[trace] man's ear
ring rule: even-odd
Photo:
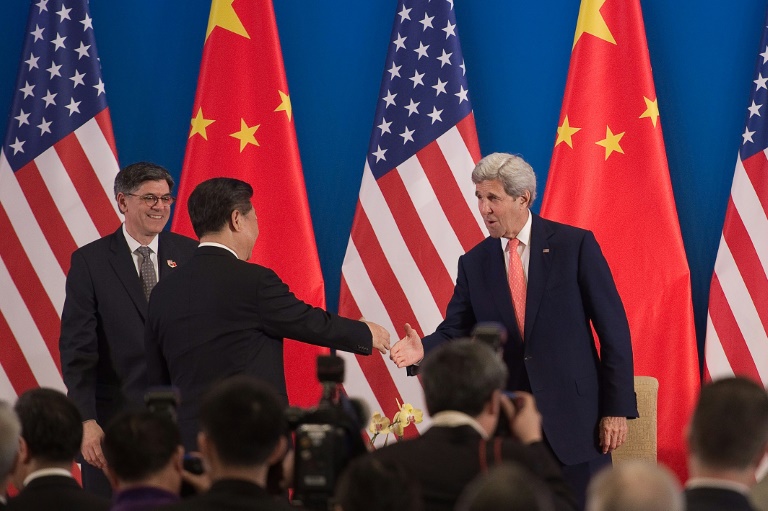
[[[28,445],[23,437],[19,437],[19,446],[18,459],[17,464],[27,464],[30,462],[31,458],[29,451]]]
[[[484,408],[484,412],[490,415],[494,416],[498,416],[500,412],[500,408],[501,390],[497,389],[493,391],[493,392],[489,400],[485,403]]]
[[[527,207],[530,207],[530,203],[531,195],[530,191],[526,190],[525,190],[521,196],[521,204]]]
[[[121,213],[125,213],[127,209],[126,198],[125,194],[123,192],[119,192],[116,196],[116,200],[118,205],[118,209],[119,209]]]
[[[175,471],[179,473],[183,473],[183,465],[184,455],[185,451],[183,446],[179,445],[176,450],[176,452],[172,455],[171,460],[172,465]]]
[[[275,447],[267,460],[267,465],[272,465],[281,461],[285,457],[287,450],[288,445],[287,440],[285,436],[281,435]]]

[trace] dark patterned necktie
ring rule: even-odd
[[[146,246],[141,246],[134,251],[141,256],[140,272],[140,276],[142,284],[142,289],[147,300],[149,300],[150,293],[157,282],[157,278],[154,266],[151,260],[150,255],[152,252],[150,248]]]

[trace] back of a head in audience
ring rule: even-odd
[[[258,470],[260,480],[262,472],[266,478],[266,467],[280,460],[284,454],[286,446],[285,434],[287,427],[283,408],[274,391],[269,385],[254,378],[246,376],[236,376],[222,382],[211,389],[202,400],[199,417],[200,431],[198,442],[201,452],[208,462],[212,478],[215,480],[236,473]]]
[[[16,414],[11,406],[4,401],[0,401],[0,495],[4,495],[6,486],[5,481],[14,468],[19,454],[19,440],[21,433],[21,424]]]
[[[522,466],[516,463],[506,462],[492,468],[486,473],[480,475],[464,489],[456,505],[456,511],[555,511],[555,506],[551,492],[538,477]]]
[[[19,472],[15,477],[24,476],[38,469],[55,467],[69,469],[80,449],[83,432],[82,419],[77,407],[62,393],[54,389],[38,388],[26,392],[20,396],[14,407],[22,426]]]
[[[494,392],[505,387],[508,372],[505,363],[488,345],[465,339],[460,339],[446,344],[428,354],[421,365],[420,370],[427,408],[430,415],[449,410],[462,412],[473,417],[478,416],[491,399]]]
[[[103,442],[103,451],[108,464],[107,474],[113,486],[120,490],[130,487],[143,486],[158,487],[179,494],[182,478],[183,450],[178,426],[167,416],[147,411],[124,412],[114,418],[106,428]]]
[[[627,461],[601,471],[593,478],[588,487],[587,494],[586,511],[684,511],[684,498],[679,484],[671,472],[665,466],[643,461]]]
[[[335,504],[334,511],[421,511],[423,507],[417,482],[409,477],[403,468],[399,465],[375,459],[369,456],[361,456],[350,463],[339,478],[334,496]]]
[[[690,454],[689,465],[692,477],[716,477],[727,472],[730,477],[737,473],[741,473],[754,484],[754,474],[768,447],[768,394],[764,388],[751,380],[740,377],[718,380],[703,387],[688,430],[688,439]]]

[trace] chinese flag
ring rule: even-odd
[[[700,381],[692,306],[689,270],[682,241],[668,169],[655,90],[639,0],[582,0],[576,30],[556,141],[542,208],[542,216],[592,230],[606,256],[627,312],[632,338],[636,374],[656,377],[659,381],[658,414],[658,459],[675,471],[682,480],[686,479],[684,429],[696,400]]]
[[[317,253],[293,121],[291,104],[273,8],[272,0],[213,0],[210,13],[193,111],[172,230],[194,237],[186,206],[188,197],[197,184],[212,177],[233,177],[249,182],[254,188],[254,203],[259,221],[260,233],[251,261],[272,268],[299,298],[314,306],[325,307],[324,285]],[[286,379],[290,404],[302,406],[316,404],[321,393],[315,376],[316,356],[328,350],[294,341],[286,341],[284,351]]]

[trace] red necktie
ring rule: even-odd
[[[526,300],[526,284],[524,272],[520,256],[517,251],[519,240],[515,238],[509,241],[508,246],[509,256],[508,279],[509,284],[516,317],[521,336],[524,337],[525,306]]]

